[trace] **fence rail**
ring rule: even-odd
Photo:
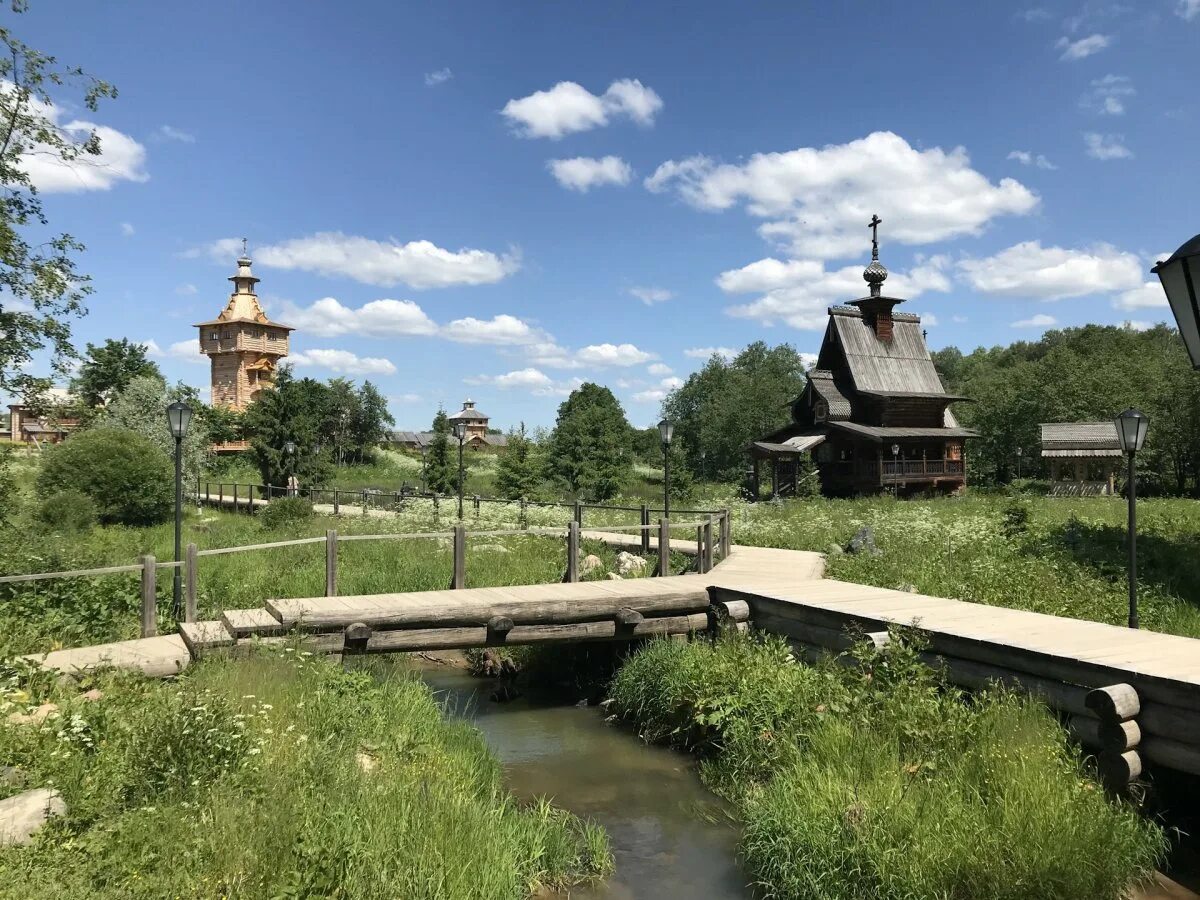
[[[450,589],[461,589],[466,587],[466,553],[468,537],[539,536],[566,538],[567,560],[563,582],[579,582],[579,563],[583,508],[639,512],[642,520],[636,525],[601,526],[605,532],[638,532],[642,555],[650,555],[650,533],[657,532],[657,562],[653,576],[671,575],[671,531],[681,529],[695,529],[694,569],[701,573],[709,572],[718,559],[728,557],[732,544],[732,517],[729,510],[679,510],[679,514],[702,515],[702,519],[675,523],[664,517],[652,523],[650,506],[628,507],[573,503],[541,503],[545,506],[574,507],[574,513],[567,525],[468,531],[460,520],[451,531],[339,535],[336,530],[327,530],[325,535],[263,543],[200,550],[195,543],[187,544],[183,560],[159,562],[151,555],[143,555],[136,564],[54,572],[0,576],[0,585],[26,583],[57,579],[140,573],[141,595],[141,633],[144,638],[157,634],[157,570],[183,568],[182,622],[196,622],[200,558],[319,544],[325,544],[325,596],[337,596],[338,568],[337,544],[352,541],[450,539],[452,547],[453,565]],[[232,487],[230,500],[237,505],[240,487],[248,489],[240,495],[253,505],[255,487],[260,491],[259,503],[268,502],[273,492],[286,490],[256,485],[218,484],[217,501],[223,504],[225,486]],[[210,483],[197,483],[197,500],[203,492],[208,498]],[[510,502],[479,497],[476,502]]]

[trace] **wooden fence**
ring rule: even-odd
[[[517,528],[468,531],[461,521],[449,532],[370,534],[340,534],[335,530],[326,530],[326,535],[257,544],[200,550],[194,542],[187,544],[183,560],[160,562],[151,555],[143,555],[136,564],[67,571],[0,576],[0,585],[35,582],[54,579],[100,576],[138,572],[141,579],[141,637],[149,637],[157,634],[157,576],[160,569],[183,569],[183,595],[182,622],[197,621],[197,601],[200,558],[313,544],[325,544],[325,596],[338,596],[338,547],[341,542],[391,540],[451,539],[453,559],[450,589],[466,588],[466,550],[468,537],[498,537],[516,535],[533,535],[565,537],[567,544],[567,562],[563,582],[580,581],[579,564],[582,504],[576,504],[577,514],[565,527]],[[696,545],[686,551],[695,556],[694,569],[700,573],[708,573],[719,558],[727,557],[732,545],[730,510],[704,512],[704,520],[674,523],[663,517],[656,523],[622,526],[605,526],[605,532],[637,532],[641,535],[640,548],[646,556],[650,550],[650,531],[658,532],[656,576],[673,574],[670,563],[671,530],[684,528],[695,529]],[[590,504],[591,508],[632,509],[627,507],[602,507]]]

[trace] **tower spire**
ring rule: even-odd
[[[888,276],[888,271],[879,260],[878,226],[884,221],[874,214],[867,226],[872,230],[872,261],[865,269],[863,275],[864,279],[869,285],[871,297],[881,297],[881,286]]]

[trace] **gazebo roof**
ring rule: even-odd
[[[1115,423],[1110,421],[1041,424],[1041,456],[1048,458],[1093,457],[1114,458],[1122,456],[1122,452]]]

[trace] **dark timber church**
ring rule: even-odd
[[[863,273],[870,295],[829,309],[829,320],[815,367],[808,374],[807,386],[791,406],[793,422],[749,444],[753,467],[753,492],[759,496],[764,464],[769,468],[775,496],[797,492],[800,458],[811,453],[824,495],[843,496],[893,490],[899,493],[951,492],[965,485],[964,440],[977,434],[959,426],[948,406],[968,398],[947,394],[935,369],[917,315],[893,311],[903,299],[881,295],[888,272],[878,259],[877,217],[872,217],[872,260]]]

